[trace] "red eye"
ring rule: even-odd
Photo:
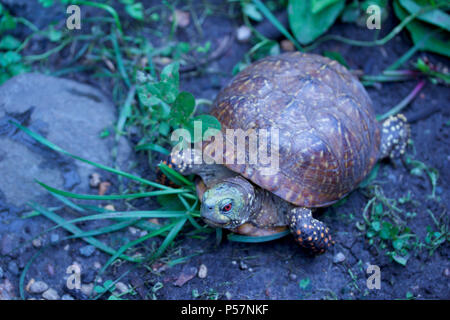
[[[232,206],[232,204],[230,203],[226,205],[222,208],[222,211],[227,212],[231,210]]]

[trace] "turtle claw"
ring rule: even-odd
[[[400,158],[404,155],[409,140],[410,134],[410,128],[406,118],[403,114],[397,114],[399,115],[389,117],[382,123],[381,144],[380,148],[381,156],[380,158],[384,158],[388,157],[392,160]]]
[[[325,226],[325,224],[318,220],[312,217],[311,210],[307,208],[298,207],[291,210],[289,217],[289,227],[296,240],[300,245],[316,254],[324,253],[334,243],[329,232],[329,228]]]

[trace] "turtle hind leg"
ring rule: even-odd
[[[288,217],[289,219],[289,227],[296,240],[300,245],[316,254],[322,253],[334,243],[329,232],[329,228],[325,226],[325,224],[318,220],[313,218],[312,215],[311,210],[307,208],[297,207],[291,210]]]
[[[410,135],[410,128],[406,118],[402,113],[397,115],[388,117],[382,124],[381,135],[380,158],[387,158],[395,159],[400,157],[404,154]]]

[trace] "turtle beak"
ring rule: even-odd
[[[231,222],[229,218],[221,214],[215,210],[215,206],[207,203],[208,202],[203,202],[201,208],[201,216],[209,226],[217,228],[223,228],[225,227]]]

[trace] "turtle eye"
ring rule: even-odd
[[[232,204],[230,203],[227,204],[222,207],[222,211],[225,212],[229,212],[232,208]]]

